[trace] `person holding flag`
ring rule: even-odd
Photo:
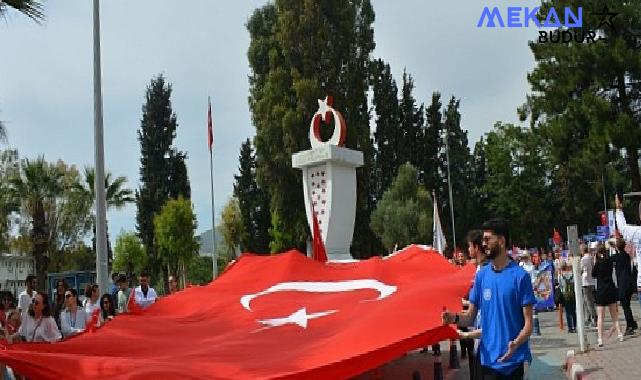
[[[470,297],[470,308],[461,314],[444,311],[442,317],[444,324],[457,324],[461,326],[472,326],[478,311],[482,312],[480,347],[481,379],[494,379],[501,378],[524,379],[524,363],[532,360],[529,344],[529,338],[533,329],[533,306],[536,302],[530,277],[525,271],[508,258],[507,249],[509,242],[509,225],[504,219],[496,218],[483,223],[483,247],[491,263],[482,268],[476,275]]]

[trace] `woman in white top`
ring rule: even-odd
[[[62,335],[66,338],[84,331],[85,330],[87,317],[84,309],[80,307],[80,303],[78,299],[76,289],[70,288],[65,293],[65,310],[60,313]]]
[[[96,283],[90,286],[88,286],[85,292],[85,303],[84,308],[86,315],[87,320],[90,320],[93,314],[96,310],[101,311],[101,306],[99,300],[99,287]]]
[[[51,315],[48,300],[48,295],[45,293],[37,293],[34,298],[33,302],[17,333],[9,337],[8,341],[11,343],[19,341],[34,342],[55,342],[61,340],[61,334],[54,319]]]

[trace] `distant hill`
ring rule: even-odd
[[[200,244],[199,251],[199,256],[210,256],[213,249],[212,238],[212,231],[213,230],[209,229],[204,232],[198,235],[197,238]],[[216,233],[216,238],[217,246],[219,249],[225,244],[220,227],[218,225]]]

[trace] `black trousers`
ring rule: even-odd
[[[626,292],[620,299],[621,305],[624,312],[626,323],[626,327],[629,328],[636,327],[636,323],[634,320],[630,304],[631,300],[631,297],[632,293],[630,292]]]
[[[521,362],[520,366],[511,373],[509,375],[505,375],[491,368],[483,366],[481,368],[481,379],[486,380],[522,380],[524,377],[524,366]]]

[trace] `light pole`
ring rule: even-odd
[[[104,159],[103,122],[102,105],[101,82],[100,42],[99,0],[93,0],[93,76],[94,98],[94,132],[95,166],[95,179],[94,186],[95,190],[96,214],[96,280],[101,292],[109,292],[106,231],[106,207]]]
[[[449,146],[449,128],[446,124],[446,128],[443,134],[443,137],[445,141],[446,160],[447,166],[448,187],[449,195],[449,201],[450,207],[452,228],[453,244],[453,249],[457,248],[456,247],[456,243],[455,222],[454,215],[453,200],[450,169]]]

